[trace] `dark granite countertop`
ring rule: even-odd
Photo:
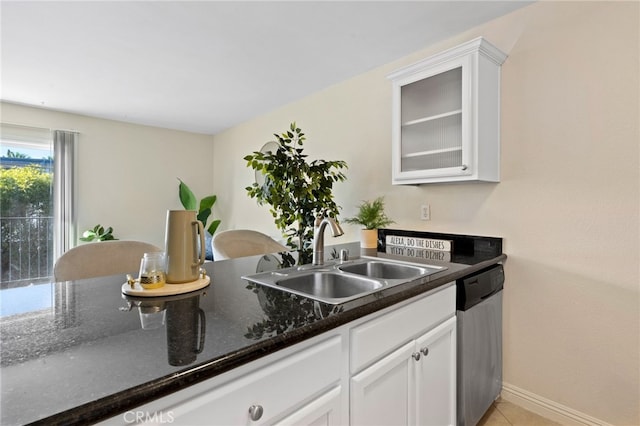
[[[0,320],[1,345],[0,396],[0,424],[5,425],[35,423],[50,424],[90,423],[114,416],[155,399],[217,375],[371,313],[423,293],[506,259],[500,242],[499,251],[484,252],[478,244],[477,257],[467,250],[462,257],[446,262],[408,258],[385,252],[384,237],[378,247],[382,252],[361,250],[357,242],[335,247],[349,249],[351,254],[384,257],[447,266],[445,271],[339,305],[329,305],[245,281],[241,276],[278,267],[281,255],[256,256],[204,264],[212,283],[206,289],[185,295],[160,298],[127,298],[120,293],[125,276],[114,276],[68,282],[35,285],[1,291],[2,309]],[[142,330],[140,314],[140,310],[165,309],[165,324],[156,329]],[[201,318],[206,325],[204,333],[200,333]]]

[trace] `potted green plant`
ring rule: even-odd
[[[207,223],[212,212],[212,208],[217,199],[217,195],[212,195],[202,198],[198,204],[197,199],[188,185],[178,178],[179,182],[179,198],[185,210],[195,210],[197,213],[197,218],[203,225],[207,232],[205,237],[206,253],[207,260],[213,260],[213,255],[211,245],[211,239],[221,222],[219,219],[213,220],[207,227]]]
[[[377,247],[377,229],[382,228],[394,222],[386,214],[384,210],[384,197],[379,197],[372,201],[363,201],[358,207],[358,212],[356,216],[345,219],[345,223],[360,225],[364,228],[361,231],[361,247],[366,248],[373,248]]]
[[[79,239],[84,242],[101,241],[105,241],[118,240],[113,235],[113,227],[108,227],[105,231],[105,228],[99,224],[94,227],[94,228],[84,231],[82,235]]]
[[[307,155],[303,154],[303,144],[306,138],[303,132],[294,122],[287,131],[279,135],[275,133],[277,148],[266,152],[256,151],[244,157],[247,162],[247,166],[260,173],[263,178],[246,188],[249,196],[256,199],[259,204],[269,204],[271,213],[275,220],[276,227],[282,231],[288,246],[298,251],[298,264],[311,263],[314,222],[317,215],[322,213],[335,219],[339,208],[333,198],[332,189],[335,182],[344,181],[346,177],[341,170],[348,167],[344,161],[335,161],[315,160],[307,163]]]

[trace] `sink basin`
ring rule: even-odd
[[[330,304],[340,304],[373,293],[382,289],[408,282],[446,269],[447,267],[415,265],[411,265],[399,262],[361,258],[351,261],[319,266],[306,265],[255,274],[241,277],[249,281]]]
[[[377,281],[359,277],[333,272],[312,272],[307,274],[276,280],[275,285],[300,293],[307,295],[312,295],[324,300],[329,299],[342,299],[368,292],[381,288],[383,284]]]
[[[439,271],[439,269],[414,266],[378,261],[366,261],[368,262],[358,263],[338,267],[342,271],[364,276],[385,279],[412,279],[433,272]]]

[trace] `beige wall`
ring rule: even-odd
[[[79,234],[99,223],[105,226],[113,226],[116,238],[146,241],[164,247],[166,209],[182,209],[178,196],[178,177],[187,182],[199,199],[213,193],[212,183],[213,175],[211,160],[213,156],[212,136],[209,136],[99,119],[12,104],[1,103],[1,120],[5,122],[46,128],[74,130],[79,132],[79,142],[77,148],[77,215]]]
[[[349,166],[347,182],[336,185],[335,194],[345,217],[353,214],[358,201],[384,195],[397,228],[499,236],[504,237],[507,279],[504,303],[504,380],[507,386],[577,412],[578,417],[622,425],[640,425],[639,221],[640,194],[639,157],[639,2],[542,2],[527,7],[407,57],[327,89],[215,136],[214,153],[214,190],[218,194],[224,228],[254,228],[276,236],[277,232],[266,206],[258,206],[243,190],[254,177],[241,158],[271,139],[270,134],[283,131],[294,120],[309,136],[305,149],[312,158],[345,160]],[[475,37],[484,36],[510,55],[502,68],[502,181],[498,184],[470,184],[411,186],[392,186],[390,172],[390,83],[385,79],[388,72]],[[419,206],[427,201],[432,207],[432,221],[419,221]],[[357,227],[347,226],[344,240],[357,240]]]

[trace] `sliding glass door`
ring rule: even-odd
[[[73,157],[75,133],[55,131],[24,126],[1,124],[0,135],[0,286],[4,288],[26,285],[50,280],[55,259],[68,248],[73,228]]]

